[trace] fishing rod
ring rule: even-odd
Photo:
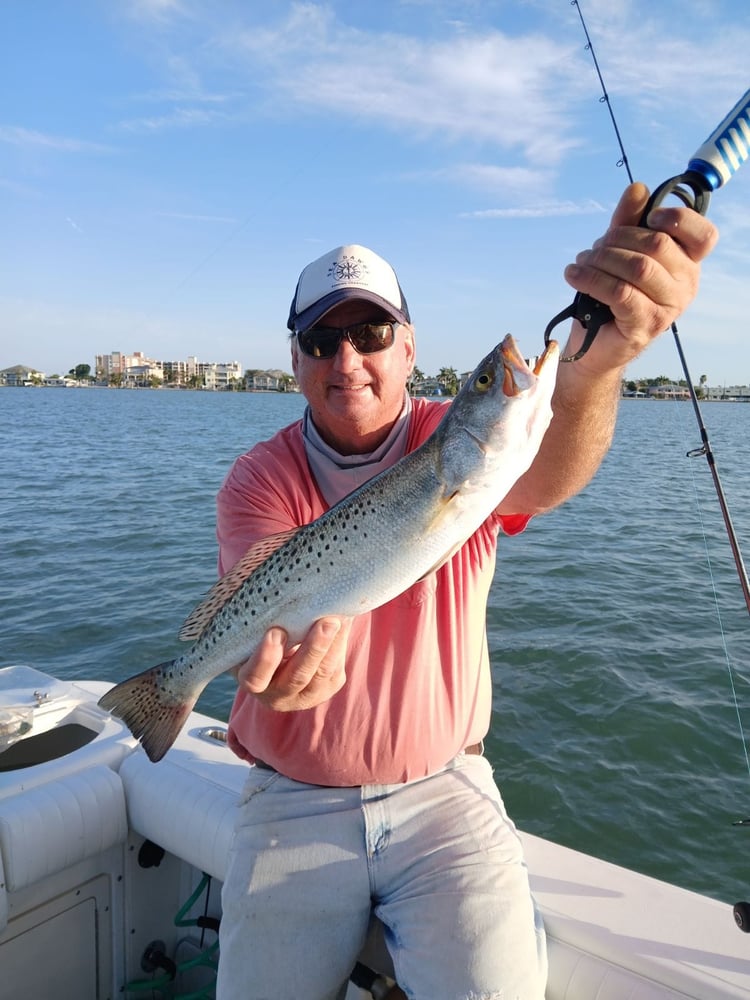
[[[750,156],[750,90],[748,90],[691,158],[685,171],[665,181],[653,191],[638,224],[646,228],[649,213],[671,194],[688,206],[703,215],[707,213],[712,192],[723,186]],[[688,457],[705,456],[709,466],[748,613],[750,613],[750,583],[700,408],[695,388],[691,379],[676,323],[672,321],[671,328],[700,432],[702,445],[687,452]],[[566,319],[577,319],[587,333],[577,353],[561,358],[562,362],[575,362],[588,351],[601,326],[614,319],[610,307],[579,291],[571,304],[550,320],[544,335],[545,345],[549,344],[553,328]],[[576,7],[602,90],[601,102],[607,105],[621,154],[618,166],[624,166],[631,184],[633,179],[624,145],[581,9],[579,0],[570,0],[571,5]]]

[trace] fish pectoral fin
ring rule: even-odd
[[[438,570],[450,560],[462,546],[466,539],[457,543],[423,574],[417,582],[419,582]],[[449,512],[451,502],[460,492],[456,490],[449,495],[444,496],[439,510],[436,516],[433,520],[430,526],[430,531],[434,531],[439,524],[441,519]]]
[[[289,530],[271,535],[252,545],[241,559],[210,589],[201,603],[192,611],[183,624],[178,634],[178,638],[183,641],[196,641],[216,614],[239,589],[254,570],[279,548],[294,537],[301,529],[296,527]]]

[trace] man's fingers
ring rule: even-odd
[[[308,686],[317,674],[325,676],[334,672],[334,657],[328,657],[343,623],[337,618],[320,619],[313,625],[290,660],[288,666],[285,686],[289,692],[302,690]]]
[[[264,636],[256,651],[237,671],[238,682],[269,707],[282,711],[306,709],[327,700],[345,684],[345,663],[346,647],[353,619],[328,617],[315,622],[298,646],[287,647],[287,634],[281,628],[272,628]]]
[[[272,682],[285,654],[287,636],[283,629],[275,627],[267,631],[252,656],[240,666],[237,672],[238,683],[246,687],[251,694],[259,694],[265,691]]]
[[[718,230],[710,221],[697,212],[691,210],[685,211],[682,207],[664,205],[654,209],[648,214],[648,229],[665,233],[675,242],[693,262],[700,263],[714,249],[719,237]]]
[[[614,211],[611,219],[610,228],[625,226],[637,226],[645,209],[650,195],[647,186],[640,182],[635,182],[626,187]]]

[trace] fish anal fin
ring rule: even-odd
[[[203,600],[190,614],[183,624],[178,634],[178,638],[183,641],[194,641],[199,637],[216,614],[237,591],[254,570],[279,548],[294,537],[301,528],[295,528],[269,536],[252,545],[245,554],[208,592]]]

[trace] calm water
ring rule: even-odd
[[[747,652],[750,625],[705,459],[684,457],[700,440],[690,404],[624,401],[614,447],[593,484],[563,508],[534,522],[522,537],[504,540],[488,617],[496,692],[494,724],[487,748],[512,815],[527,830],[726,900],[750,897],[750,829],[732,827],[733,820],[750,816],[750,781],[740,725],[750,730]],[[0,664],[27,663],[58,676],[120,679],[178,653],[178,626],[215,578],[214,496],[233,458],[302,412],[301,396],[154,391],[0,389],[2,560],[0,567]],[[750,405],[712,404],[703,410],[740,543],[750,552]],[[202,710],[226,718],[233,682],[219,677],[200,700]]]

